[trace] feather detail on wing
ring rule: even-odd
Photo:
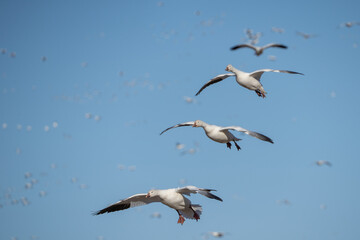
[[[217,191],[213,189],[208,189],[198,188],[194,186],[187,186],[185,187],[179,188],[175,191],[181,194],[187,195],[190,196],[190,194],[194,194],[198,193],[209,198],[218,200],[219,201],[223,201],[222,199],[215,195],[209,192],[213,191]]]
[[[202,87],[196,94],[196,96],[200,94],[200,92],[210,85],[214,84],[215,83],[219,82],[231,76],[235,76],[235,74],[231,73],[227,74],[222,74],[217,76],[213,78],[204,85]]]
[[[269,44],[268,44],[264,46],[263,45],[263,49],[270,48],[271,47],[275,47],[287,49],[288,47],[282,44],[271,43]]]
[[[220,131],[229,130],[233,130],[245,133],[246,134],[259,139],[265,141],[272,143],[273,143],[273,140],[266,136],[260,133],[247,130],[238,126],[230,126],[228,127],[224,127],[220,129]]]
[[[259,81],[261,77],[264,72],[279,72],[292,74],[296,74],[305,75],[303,74],[298,72],[285,70],[281,70],[265,69],[260,69],[262,70],[258,70],[251,73],[249,75],[253,77]]]
[[[231,48],[231,50],[235,50],[240,48],[247,47],[252,49],[256,51],[256,50],[255,46],[248,44],[238,44],[240,45],[236,45]]]
[[[191,122],[188,122],[177,124],[173,126],[166,129],[159,134],[161,135],[165,132],[173,128],[181,127],[186,126],[192,126],[194,125],[194,121],[189,121]]]
[[[137,194],[125,199],[121,200],[105,208],[94,213],[94,215],[98,215],[100,214],[123,210],[134,207],[145,205],[154,202],[158,202],[160,201],[159,197],[153,197],[147,198],[146,195],[148,194]]]

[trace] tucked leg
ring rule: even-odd
[[[229,142],[227,143],[226,143],[228,148],[231,149],[231,143]]]
[[[176,210],[179,216],[178,222],[176,222],[181,224],[182,226],[185,221],[185,218],[182,216],[178,210]]]
[[[260,97],[261,97],[265,98],[266,96],[266,92],[264,91],[259,90],[255,90],[256,94]]]
[[[262,96],[262,94],[259,90],[255,90],[256,94],[260,97]]]
[[[200,218],[200,217],[192,207],[190,207],[194,213],[193,217],[196,219],[197,222]]]
[[[234,143],[238,151],[241,149],[240,147],[236,142],[235,140]]]

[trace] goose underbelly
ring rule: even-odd
[[[238,84],[250,90],[256,90],[260,88],[262,86],[260,82],[257,80],[253,78],[249,77],[247,77],[247,78],[239,80],[240,79],[236,79]]]
[[[216,142],[222,143],[226,143],[232,140],[232,134],[228,132],[218,131],[213,131],[205,134],[212,140]]]
[[[172,197],[168,197],[168,196],[164,198],[163,199],[162,203],[170,207],[171,208],[179,210],[183,210],[187,208],[191,204],[189,199],[186,198],[182,195],[178,193],[179,194],[173,195],[170,196]]]

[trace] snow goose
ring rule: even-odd
[[[191,196],[189,195],[198,193],[209,198],[221,201],[223,200],[210,192],[217,190],[200,188],[193,186],[185,186],[187,187],[169,189],[161,190],[151,190],[147,193],[136,194],[128,198],[119,201],[101,210],[94,213],[95,216],[100,214],[123,210],[130,208],[144,205],[149,204],[155,202],[160,202],[167,206],[176,210],[179,216],[178,223],[183,224],[185,220],[185,218],[199,220],[202,212],[202,206],[197,204],[192,204],[190,200],[183,195]]]
[[[305,39],[308,39],[314,37],[318,36],[314,34],[310,34],[302,32],[297,31],[296,33],[301,36]]]
[[[280,48],[287,49],[288,47],[282,44],[272,43],[271,43],[261,47],[260,46],[256,46],[249,44],[240,44],[235,46],[230,49],[232,50],[236,50],[240,48],[244,48],[245,47],[253,49],[255,51],[255,55],[258,56],[260,56],[263,52],[264,50],[268,48],[275,47]]]
[[[222,126],[212,125],[208,124],[200,120],[196,120],[196,121],[187,122],[178,124],[168,128],[161,132],[160,135],[161,135],[165,132],[173,128],[181,127],[185,126],[202,127],[204,130],[206,135],[212,140],[216,142],[222,143],[226,143],[228,148],[231,149],[231,143],[229,142],[233,141],[238,151],[241,149],[239,145],[235,142],[241,140],[233,135],[229,130],[233,130],[241,132],[257,138],[261,140],[273,143],[273,141],[268,137],[262,134],[244,129],[244,128],[238,126],[220,127]]]
[[[331,162],[324,160],[319,160],[315,162],[318,166],[321,166],[326,165],[330,167],[332,166]]]
[[[283,70],[263,69],[259,70],[249,73],[243,72],[237,69],[230,64],[226,67],[225,71],[228,71],[233,73],[223,74],[219,75],[213,78],[202,87],[196,94],[196,96],[200,94],[200,92],[206,88],[207,87],[213,84],[221,81],[231,76],[235,76],[238,84],[250,90],[254,90],[259,97],[261,97],[265,98],[266,96],[266,92],[260,82],[261,75],[265,72],[279,72],[293,74],[299,74],[304,75],[301,73],[295,72],[293,71]]]

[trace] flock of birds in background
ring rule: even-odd
[[[156,189],[151,190],[147,193],[136,194],[113,204],[94,213],[94,215],[98,215],[123,210],[148,204],[155,202],[159,202],[175,210],[178,214],[179,218],[177,222],[182,225],[185,221],[185,218],[199,220],[202,213],[202,207],[198,204],[192,204],[190,200],[183,195],[189,196],[192,194],[200,194],[215,200],[222,201],[222,199],[211,193],[214,189],[199,188],[194,186],[186,186],[186,187],[166,189],[162,190]],[[260,133],[248,130],[238,126],[220,127],[220,126],[208,124],[200,120],[196,120],[177,124],[166,129],[159,134],[161,135],[171,129],[185,126],[200,127],[204,129],[206,135],[212,140],[219,143],[225,143],[230,150],[232,141],[238,150],[242,149],[237,143],[240,139],[234,136],[229,130],[238,131],[267,142],[273,143],[272,139]],[[197,97],[204,89],[211,85],[219,82],[231,76],[235,77],[238,84],[243,87],[253,91],[260,97],[265,98],[267,94],[260,81],[262,74],[266,72],[277,72],[304,75],[298,72],[286,70],[263,69],[255,71],[251,73],[242,72],[229,64],[225,70],[232,73],[218,75],[205,84],[201,88],[196,94]],[[271,43],[261,47],[256,45],[261,34],[254,34],[249,29],[245,31],[251,43],[240,44],[233,46],[230,50],[236,50],[242,48],[249,48],[255,51],[255,55],[259,56],[263,53],[265,49],[272,48],[278,48],[287,49],[286,45],[275,43]],[[315,163],[319,166],[325,165],[332,166],[328,161],[320,160]],[[225,234],[218,232],[210,232],[215,237],[221,237]],[[279,204],[290,205],[290,201],[286,200],[278,201]],[[298,32],[301,35],[306,39],[312,36],[310,35]],[[350,27],[356,23],[346,23],[345,26]],[[151,217],[161,216],[157,214]]]
[[[194,194],[198,193],[215,200],[222,201],[220,198],[212,194],[213,189],[198,188],[193,186],[163,190],[151,190],[145,194],[137,194],[113,204],[95,213],[99,214],[121,210],[146,204],[157,201],[159,201],[170,207],[175,209],[179,215],[178,223],[183,224],[185,220],[183,217],[199,220],[202,210],[201,205],[193,204],[184,195]],[[271,139],[263,134],[247,130],[238,126],[222,127],[208,124],[199,120],[174,125],[164,130],[161,134],[173,128],[185,126],[202,127],[209,138],[216,142],[222,143],[226,143],[228,148],[231,148],[231,142],[233,142],[238,150],[240,149],[236,141],[242,140],[233,135],[229,130],[238,131],[267,142],[274,143]],[[302,74],[297,72],[284,70],[263,69],[250,73],[246,73],[239,70],[228,64],[225,70],[232,73],[218,75],[205,84],[196,94],[197,95],[210,85],[217,83],[231,76],[235,77],[238,84],[250,90],[254,91],[260,97],[265,97],[266,93],[260,82],[260,78],[264,72],[280,72],[292,74]],[[36,188],[40,181],[47,182],[46,177],[52,174],[47,168],[44,171],[36,173],[28,172],[24,172],[24,183],[23,187],[24,191],[20,191],[15,187],[8,187],[2,195],[0,199],[0,209],[6,206],[22,204],[24,206],[29,206],[32,202],[28,199],[26,192]],[[255,33],[250,29],[245,29],[245,39],[246,43],[239,44],[231,47],[231,51],[247,48],[253,50],[256,56],[262,55],[265,50],[271,48],[276,48],[287,49],[286,45],[275,43],[268,44],[264,46],[257,46],[262,33]],[[176,149],[181,151],[181,155],[197,153],[200,145],[196,142],[193,147],[187,150],[185,145],[181,143],[176,143]],[[0,125],[3,131],[11,127],[13,127],[20,131],[24,129],[29,132],[34,130],[32,125],[10,124],[5,122]],[[202,234],[205,240],[211,236],[219,238],[229,234],[222,232],[210,232]],[[59,125],[58,121],[54,121],[50,124],[44,125],[43,131],[48,132],[57,129]],[[79,189],[88,189],[88,184],[80,184],[78,178],[72,177],[68,180],[70,184],[77,184]],[[44,185],[42,189],[38,189],[38,197],[43,198],[49,194],[46,188],[52,186]],[[101,116],[90,113],[85,113],[85,119],[93,119],[97,122],[101,122]],[[16,58],[17,54],[13,51],[9,52],[6,48],[1,48],[0,53],[3,55],[9,54],[10,58]],[[338,26],[350,28],[354,26],[360,26],[360,22],[346,22]],[[314,163],[318,166],[332,166],[331,162],[324,160],[319,160]],[[184,101],[189,104],[195,104],[199,102],[193,97],[184,96]],[[136,166],[126,166],[119,164],[118,169],[123,170],[136,171]],[[318,35],[299,32],[295,32],[306,40]],[[292,205],[288,199],[275,201],[280,205]],[[285,29],[273,27],[271,30],[276,33],[283,33]],[[161,213],[155,212],[149,217],[156,218],[161,218]],[[57,164],[53,163],[48,167],[53,170],[58,169]],[[2,93],[14,92],[16,89],[3,89]],[[131,87],[138,83],[131,81],[125,84]],[[62,137],[70,139],[73,136],[64,133]],[[40,59],[43,63],[48,60],[46,56],[42,56]],[[276,61],[276,57],[270,55],[268,59],[272,61]],[[82,62],[81,67],[88,67],[88,62]],[[21,148],[17,147],[16,154],[22,154]],[[321,204],[320,209],[326,209],[326,204]],[[166,85],[160,84],[157,89],[163,88]],[[185,184],[187,180],[181,179],[180,183]],[[125,74],[121,71],[118,76],[122,77]],[[37,236],[31,236],[31,239],[37,239]],[[20,192],[23,196],[17,196]],[[98,239],[104,239],[100,235]],[[13,236],[12,240],[18,239]],[[195,14],[200,15],[199,11]],[[64,99],[64,95],[60,98]]]

